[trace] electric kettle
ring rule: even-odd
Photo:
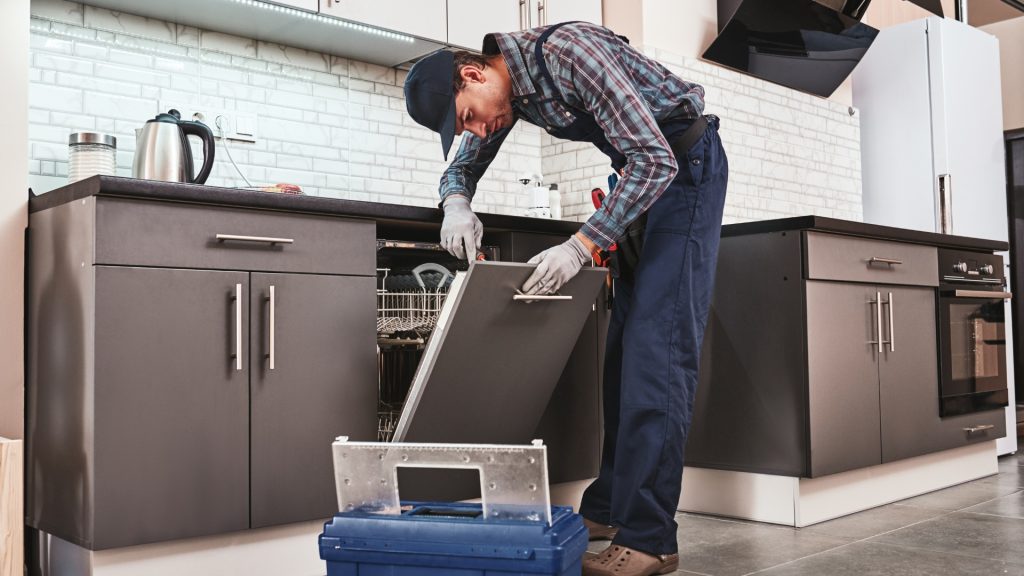
[[[182,121],[180,113],[172,108],[166,113],[162,113],[147,122],[142,129],[136,131],[136,148],[134,157],[132,175],[136,178],[174,182],[180,182],[204,184],[212,171],[214,159],[214,135],[209,127],[198,121]],[[204,160],[199,173],[195,174],[191,148],[188,141],[188,136],[196,136],[202,139]]]

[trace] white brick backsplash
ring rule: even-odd
[[[73,51],[73,45],[72,41],[51,37],[47,35],[41,35],[33,30],[30,41],[30,51],[34,53],[44,52],[53,53],[71,54]]]
[[[301,156],[277,155],[277,167],[296,170],[313,171],[314,159]]]
[[[134,119],[142,123],[153,116],[157,104],[151,100],[96,93],[86,92],[84,96],[84,103],[83,112],[88,115],[104,117]]]
[[[65,87],[81,88],[86,91],[128,96],[141,96],[141,86],[136,83],[114,81],[94,76],[83,76],[75,74],[70,74],[60,73],[57,77],[57,83]]]
[[[199,46],[204,49],[213,50],[235,55],[251,57],[256,59],[257,53],[256,41],[242,37],[217,32],[205,31],[201,31]]]
[[[320,98],[316,98],[300,94],[286,93],[278,91],[274,91],[267,94],[266,101],[269,104],[285,107],[290,107],[302,110],[313,111],[326,111],[327,107],[326,102]]]
[[[303,49],[260,41],[258,45],[258,54],[260,58],[269,62],[273,62],[306,68],[326,72],[330,71],[330,59],[329,55],[308,51]]]
[[[50,117],[51,113],[47,110],[33,109],[29,109],[29,122],[39,124],[45,124],[50,122]]]
[[[85,5],[84,25],[90,28],[119,32],[125,32],[136,35],[152,38],[171,43],[175,41],[175,30],[173,24],[157,20]]]
[[[80,25],[84,24],[84,6],[80,4],[61,0],[32,0],[30,7],[31,15],[38,16],[57,21]]]
[[[261,134],[265,137],[287,142],[325,145],[329,145],[329,130],[325,127],[312,126],[304,123],[274,118],[261,118],[259,128]]]
[[[81,90],[61,87],[39,83],[31,82],[29,89],[29,104],[31,108],[43,109],[52,111],[67,112],[81,112],[83,105],[83,95]]]
[[[143,68],[148,68],[152,67],[153,60],[153,56],[149,54],[136,52],[131,50],[111,48],[108,55],[110,62],[126,64]]]
[[[92,74],[93,70],[93,63],[89,60],[78,57],[67,57],[44,53],[38,53],[34,55],[33,62],[35,66],[41,69],[54,70],[68,72],[72,72],[78,74]]]
[[[255,114],[259,120],[256,143],[231,143],[232,156],[253,186],[287,181],[301,185],[308,195],[433,207],[437,204],[438,183],[447,163],[443,161],[438,136],[415,123],[406,112],[402,86],[408,72],[316,52],[132,16],[61,0],[33,0],[30,120],[31,173],[56,176],[67,172],[67,133],[91,128],[119,136],[118,174],[129,175],[135,129],[156,113],[158,100],[181,105],[199,104]],[[861,218],[859,118],[849,114],[847,105],[803,94],[700,61],[662,51],[651,51],[674,72],[706,86],[707,112],[722,116],[721,136],[730,160],[730,183],[725,213],[726,223],[811,213],[857,220]],[[555,140],[538,128],[520,121],[478,185],[475,209],[521,215],[528,202],[517,179],[524,173],[542,173],[547,183],[558,183],[564,219],[583,221],[595,211],[590,201],[591,187],[607,188],[609,159],[590,145]],[[246,185],[220,149],[209,184],[224,186]]]
[[[320,158],[332,160],[342,158],[339,147],[333,145],[323,146],[299,143],[281,142],[270,142],[268,145],[268,150],[272,150],[277,152],[294,155],[300,155],[315,158]]]
[[[350,61],[348,69],[350,78],[353,78],[394,85],[395,81],[395,70],[391,68],[387,68],[377,65],[356,61]]]

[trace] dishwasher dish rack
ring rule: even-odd
[[[386,442],[391,440],[400,417],[404,402],[419,363],[427,340],[434,329],[454,274],[443,266],[435,263],[426,263],[418,266],[409,273],[392,275],[389,268],[378,268],[377,315],[378,399],[378,441]]]
[[[399,276],[389,276],[390,269],[378,269],[380,285],[377,290],[377,331],[379,344],[389,344],[391,340],[399,340],[399,344],[410,343],[400,336],[414,334],[428,336],[436,325],[437,318],[445,299],[453,274],[446,268],[438,264],[428,263],[414,268],[411,274]]]

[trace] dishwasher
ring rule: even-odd
[[[468,263],[451,255],[438,243],[398,240],[378,239],[377,244],[377,325],[378,419],[377,441],[391,442],[405,401],[428,340],[432,333],[455,273],[467,271]],[[478,257],[488,261],[500,261],[500,249],[496,246],[483,246]]]
[[[520,444],[541,438],[549,447],[552,483],[593,477],[599,457],[599,407],[597,402],[600,329],[604,307],[596,305],[604,293],[606,270],[587,267],[555,296],[543,297],[539,303],[516,302],[526,296],[515,293],[533,270],[533,266],[501,259],[524,260],[552,241],[544,236],[506,238],[499,235],[493,245],[486,242],[471,268],[433,242],[385,239],[377,240],[377,441],[386,442]],[[421,500],[451,500],[480,497],[477,472],[400,468],[398,482],[413,489],[402,493],[405,497]],[[439,328],[438,318],[447,318]]]

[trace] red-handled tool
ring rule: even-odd
[[[604,191],[600,188],[593,188],[591,192],[592,203],[596,209],[600,209],[606,196]],[[599,254],[595,259],[595,263],[599,266],[608,266],[610,261],[610,252],[617,250],[617,244],[613,244],[603,254]]]

